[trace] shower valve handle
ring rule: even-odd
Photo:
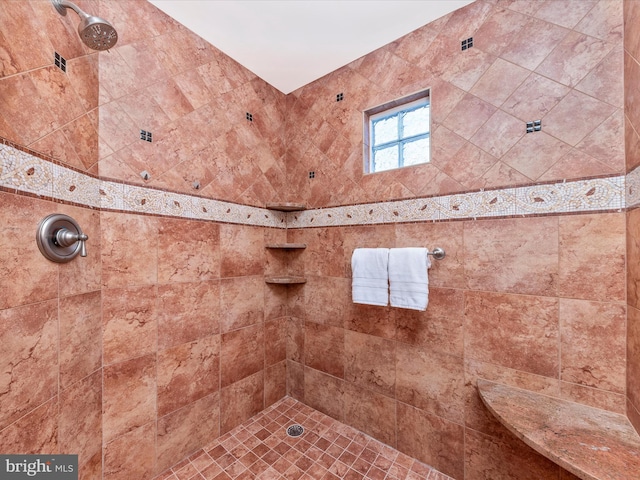
[[[86,257],[87,255],[86,247],[85,243],[88,238],[87,234],[81,233],[75,233],[65,228],[61,228],[56,232],[55,237],[55,243],[62,247],[68,247],[73,245],[77,242],[80,242],[80,257]]]

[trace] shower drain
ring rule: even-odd
[[[298,424],[294,424],[294,425],[289,426],[286,431],[288,436],[293,437],[298,437],[302,435],[304,431],[303,427],[302,426]]]

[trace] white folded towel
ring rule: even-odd
[[[383,306],[387,306],[389,302],[388,279],[388,270],[389,248],[359,248],[354,250],[352,257],[352,298],[354,303]]]
[[[427,270],[431,265],[426,248],[391,248],[389,255],[389,266],[390,300],[391,306],[425,311],[427,307],[428,301],[428,275]]]

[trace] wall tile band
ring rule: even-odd
[[[640,205],[640,167],[626,175],[557,183],[474,192],[433,197],[316,209],[299,212],[285,213],[266,209],[98,179],[47,161],[8,145],[0,145],[0,187],[52,198],[94,208],[250,225],[281,228],[285,227],[294,228],[436,221],[550,214],[576,213],[594,211],[616,211]]]

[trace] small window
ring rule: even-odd
[[[421,164],[430,162],[430,113],[429,90],[365,111],[365,168],[367,172],[372,173]]]

